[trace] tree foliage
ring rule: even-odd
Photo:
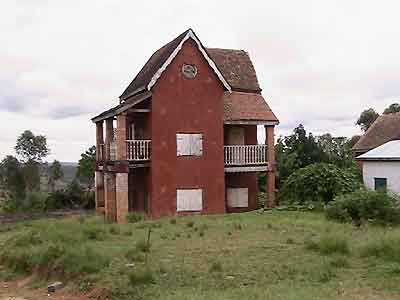
[[[287,201],[303,203],[313,201],[327,203],[333,200],[333,198],[339,195],[356,190],[360,186],[360,182],[358,176],[353,170],[349,169],[340,168],[332,164],[322,163],[316,163],[300,169],[291,174],[288,178],[283,188],[282,195]]]
[[[20,199],[24,198],[25,194],[25,183],[21,165],[17,158],[10,156],[6,156],[0,163],[0,185],[9,192],[10,196],[15,199]]]
[[[360,115],[357,121],[356,120],[356,125],[360,126],[362,130],[362,131],[366,132],[368,129],[374,122],[379,116],[379,115],[373,108],[369,108],[369,109],[364,110]]]
[[[394,103],[392,104],[384,110],[383,114],[387,114],[400,112],[400,104],[398,103]]]
[[[31,131],[27,130],[18,137],[16,147],[15,145],[15,150],[18,156],[20,156],[25,163],[30,160],[37,161],[41,161],[42,158],[48,155],[50,151],[47,145],[47,141],[45,136],[41,135],[35,136]]]
[[[55,186],[56,181],[61,179],[63,176],[64,175],[62,169],[61,164],[58,160],[54,160],[50,168],[49,181],[49,185],[50,183],[53,192],[54,192]]]
[[[94,185],[95,161],[96,163],[96,148],[97,147],[93,146],[88,149],[88,150],[81,154],[81,159],[79,160],[77,172],[77,177],[79,180],[81,182],[88,185],[89,189]]]

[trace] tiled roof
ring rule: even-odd
[[[400,139],[400,113],[393,113],[393,114],[380,115],[367,131],[359,140],[353,147],[353,151],[358,152],[365,152],[377,147],[389,141],[394,140]]]
[[[252,93],[234,92],[230,93],[226,92],[223,97],[224,105],[224,121],[258,121],[275,122],[279,122],[277,118],[261,95],[256,93]]]
[[[222,74],[224,78],[229,84],[233,90],[242,91],[260,92],[261,90],[259,86],[255,70],[253,65],[247,52],[241,50],[206,48],[206,52],[214,62],[218,69]],[[191,29],[188,29],[170,42],[155,52],[150,58],[125,90],[120,97],[121,101],[136,93],[146,88],[152,78],[182,41]]]
[[[248,53],[243,50],[224,49],[212,48],[207,48],[207,52],[208,52],[211,58],[215,63],[233,90],[242,91],[261,92],[261,88],[260,88],[255,70]]]

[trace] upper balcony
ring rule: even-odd
[[[224,163],[226,172],[249,171],[262,171],[267,169],[268,162],[267,161],[267,146],[263,144],[259,145],[224,145]],[[134,163],[147,162],[151,161],[151,140],[126,140],[126,160]],[[109,145],[110,161],[117,161],[117,146],[116,141],[112,141]],[[98,161],[104,161],[106,157],[105,155],[106,151],[105,146],[107,145],[101,144],[98,152],[99,154]]]

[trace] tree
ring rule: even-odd
[[[368,129],[374,122],[379,116],[379,115],[374,109],[370,108],[368,109],[363,111],[360,115],[356,123],[356,125],[360,126],[362,130],[362,131],[366,132]]]
[[[12,156],[6,156],[0,163],[0,185],[5,189],[15,201],[22,200],[25,196],[25,185],[24,178],[22,172],[21,165],[18,160],[18,159]]]
[[[351,150],[352,145],[347,138],[343,137],[333,137],[331,134],[327,133],[318,137],[317,141],[321,149],[325,154],[328,162],[337,166],[347,168],[352,166],[354,161],[354,156]]]
[[[48,155],[50,151],[47,145],[47,141],[45,136],[41,135],[36,136],[30,131],[26,129],[20,136],[17,140],[17,145],[15,146],[15,150],[18,156],[20,156],[24,162],[29,161],[27,160],[40,161],[44,157]]]
[[[384,110],[383,114],[387,114],[400,112],[400,104],[398,103],[394,103],[392,104]]]
[[[288,136],[279,138],[275,148],[277,164],[278,168],[277,172],[278,186],[280,186],[287,177],[296,170],[304,167],[316,162],[324,162],[328,161],[328,157],[323,151],[317,142],[314,136],[310,133],[308,135],[302,124],[294,129],[293,134]]]
[[[60,162],[56,160],[55,159],[50,168],[49,181],[49,183],[51,187],[52,192],[54,192],[55,188],[55,185],[56,181],[62,178],[64,174],[63,173]]]
[[[17,155],[21,157],[24,163],[23,172],[25,180],[27,190],[32,191],[38,188],[40,183],[39,166],[40,161],[41,162],[42,158],[49,154],[49,149],[47,145],[47,141],[45,136],[41,135],[36,136],[30,131],[26,129],[19,137],[16,144],[15,149]]]
[[[93,187],[94,183],[95,165],[96,159],[96,148],[97,147],[93,146],[88,149],[88,150],[81,154],[81,158],[78,163],[77,176],[77,177],[81,183],[83,183],[87,185],[89,190]]]

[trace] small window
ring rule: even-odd
[[[177,211],[201,211],[202,209],[202,189],[177,189]]]
[[[238,208],[247,208],[248,206],[248,188],[228,188],[227,191],[227,197],[228,205],[229,207]]]
[[[202,143],[203,141],[203,135],[198,133],[194,134],[179,133],[176,135],[177,141],[177,156],[201,156],[203,151]]]
[[[387,178],[374,178],[374,182],[375,190],[381,190],[386,191],[387,187]]]

